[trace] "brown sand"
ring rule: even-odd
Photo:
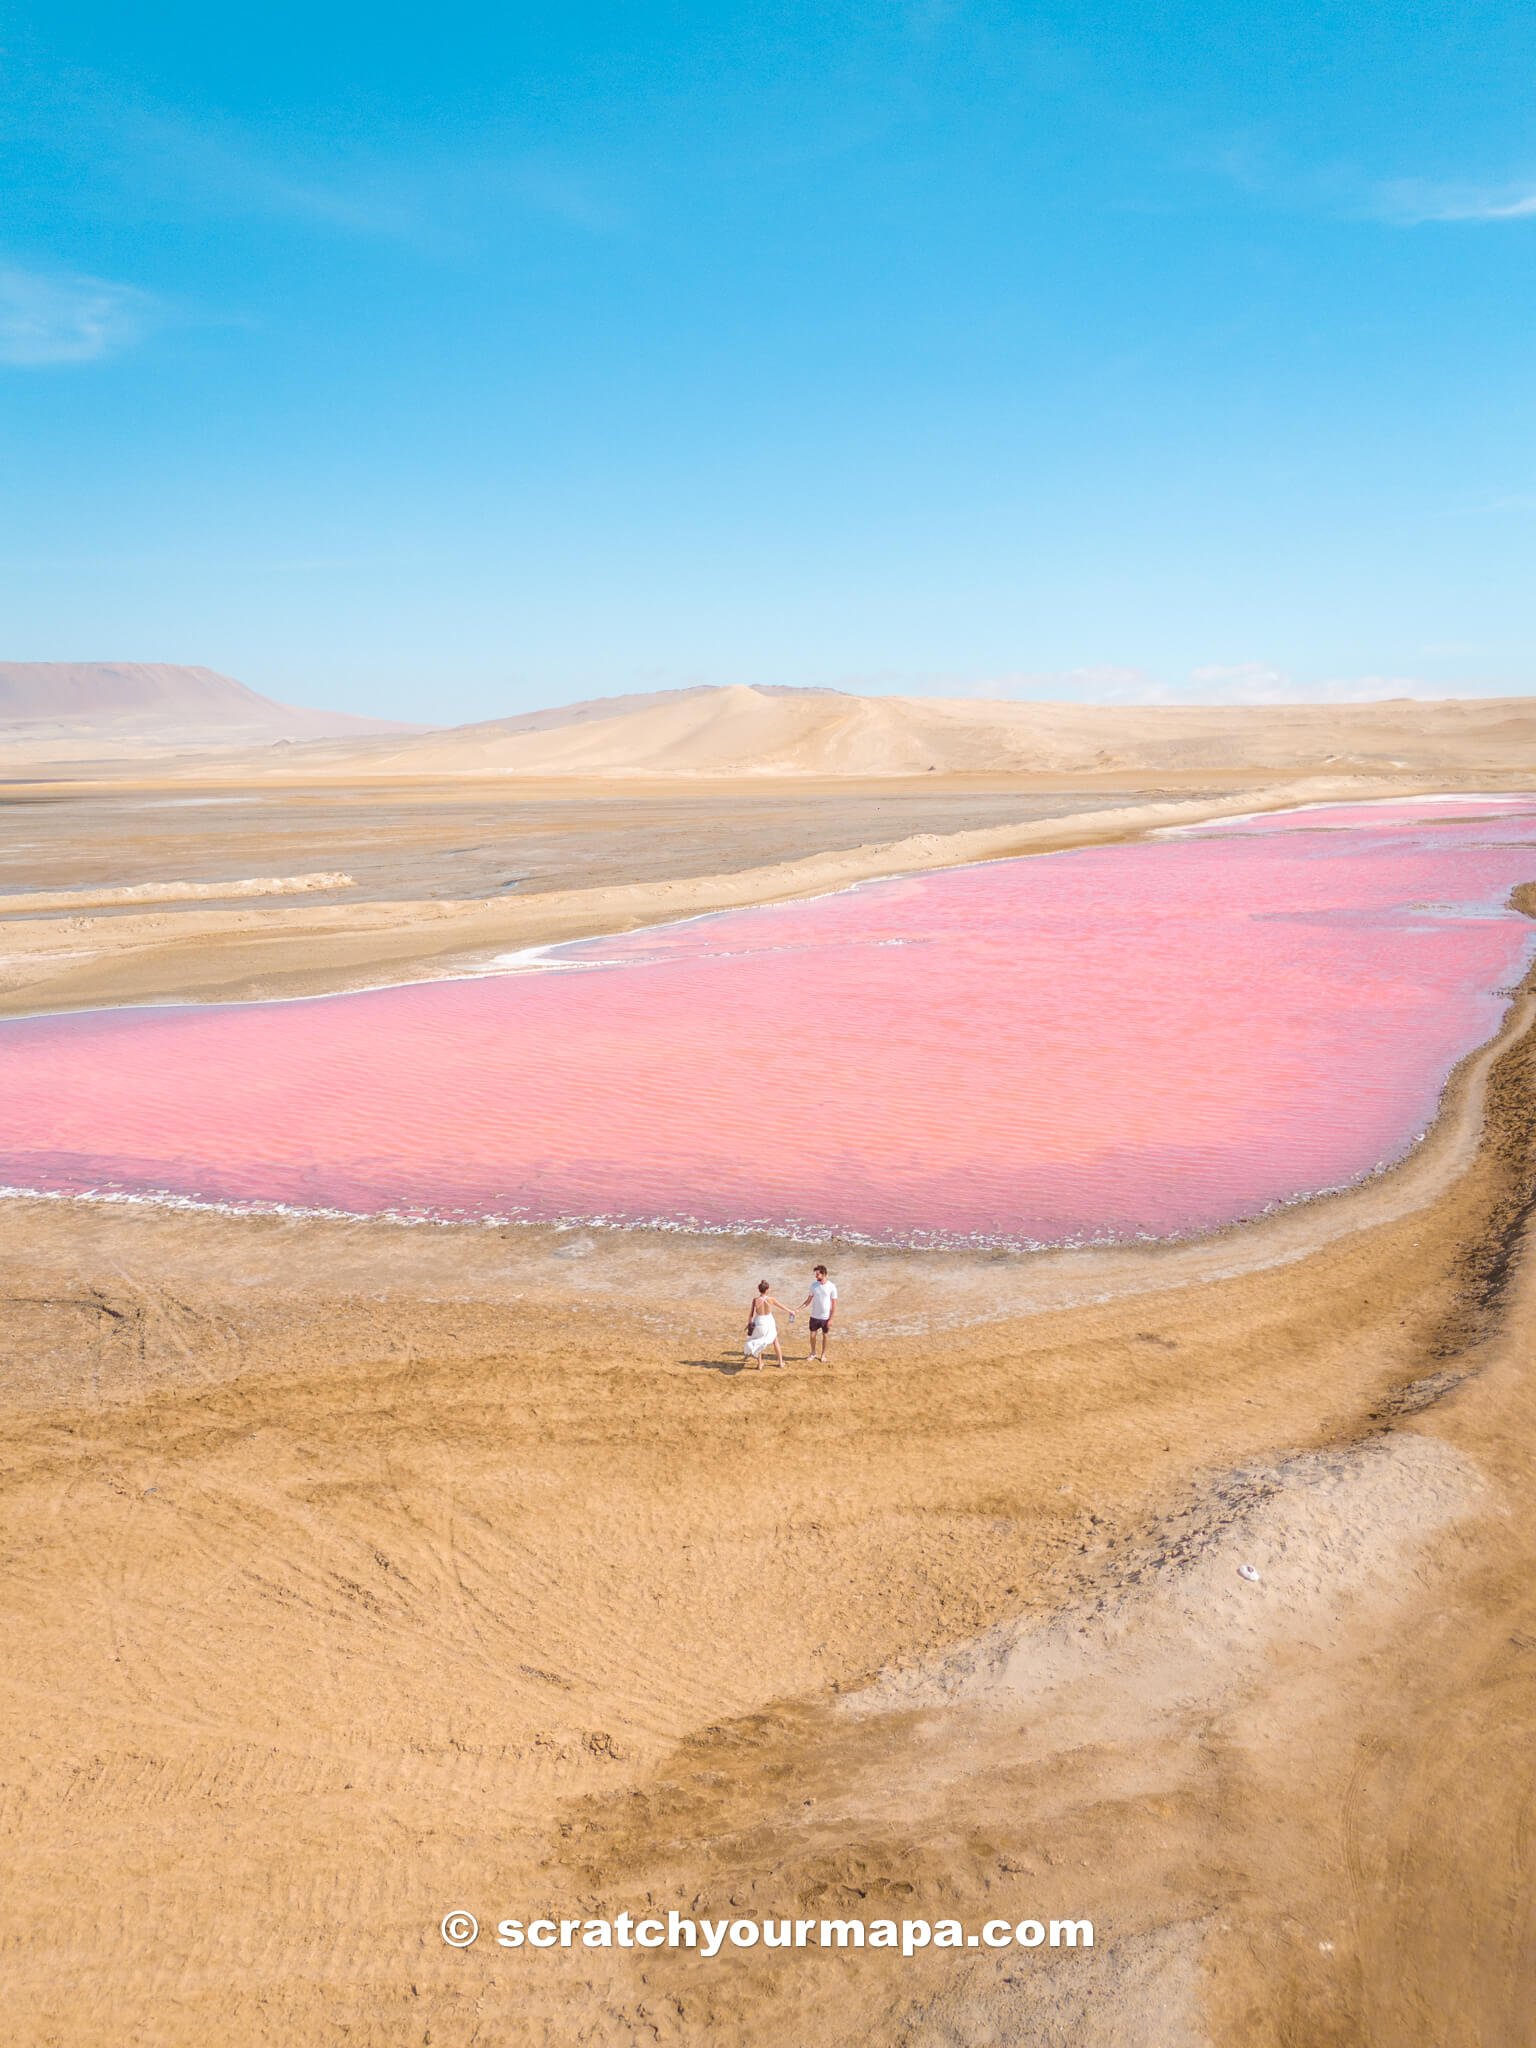
[[[732,2043],[1435,2044],[1523,2044],[1535,1995],[1529,1873],[1536,1693],[1536,1392],[1523,1339],[1536,1289],[1522,1256],[1535,1184],[1533,998],[1492,1051],[1465,1064],[1430,1143],[1394,1175],[1202,1245],[1021,1260],[839,1256],[849,1311],[830,1367],[740,1375],[728,1363],[741,1278],[801,1270],[804,1248],[546,1231],[411,1230],[58,1203],[6,1206],[4,1387],[6,2001],[10,2037],[25,2043]],[[245,989],[369,975],[720,901],[757,901],[892,853],[835,845],[792,862],[603,881],[502,906],[450,904],[451,937],[433,951],[432,904],[175,909],[152,935],[131,911],[86,928],[74,968],[6,933],[52,1001]],[[653,1902],[717,1914],[1090,1915],[1099,1931],[1092,1955],[689,1957],[446,1950],[440,1915],[637,1910]],[[933,860],[1134,828],[1147,798],[1090,821],[975,822]]]

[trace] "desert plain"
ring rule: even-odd
[[[12,1198],[2,1208],[5,1993],[8,2037],[29,2044],[942,2044],[1114,2048],[1513,2048],[1531,2039],[1536,1698],[1536,1386],[1531,1363],[1536,989],[1525,987],[1497,1039],[1461,1063],[1425,1144],[1368,1183],[1193,1242],[1043,1252],[940,1253],[643,1231],[471,1227]],[[0,746],[0,1011],[13,1016],[128,1002],[249,1000],[469,972],[508,950],[803,895],[876,875],[1132,838],[1163,825],[1334,798],[1533,787],[1536,707],[1455,704],[1159,714],[684,692],[626,710],[492,728],[211,742],[33,727]],[[523,1952],[444,1945],[441,1918],[672,1909],[715,1916],[1090,1917],[1092,1950],[942,1954]],[[813,1256],[833,1263],[844,1299],[829,1365],[741,1372],[738,1300],[761,1270],[793,1301]]]

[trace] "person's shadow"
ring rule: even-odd
[[[734,1377],[757,1370],[738,1354],[728,1354],[711,1358],[679,1361],[687,1367],[713,1372],[726,1377]],[[775,1361],[770,1358],[764,1361],[762,1368],[764,1376],[771,1377],[780,1371]],[[808,1361],[786,1357],[782,1371],[787,1374],[795,1364]]]
[[[687,1366],[696,1369],[714,1372],[727,1377],[736,1377],[748,1369],[740,1356],[725,1355],[704,1359],[695,1359],[680,1361]]]

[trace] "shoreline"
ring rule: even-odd
[[[174,1197],[0,1191],[15,1236],[41,1242],[72,1235],[68,1218],[88,1225],[83,1234],[112,1247],[114,1264],[157,1239],[156,1257],[195,1270],[203,1261],[238,1270],[242,1248],[298,1239],[320,1251],[340,1284],[418,1295],[426,1269],[487,1288],[487,1298],[528,1292],[597,1302],[653,1283],[682,1257],[698,1280],[728,1292],[742,1266],[799,1262],[813,1247],[827,1252],[866,1305],[860,1321],[870,1334],[974,1327],[1188,1289],[1292,1266],[1332,1247],[1434,1208],[1477,1165],[1486,1142],[1489,1084],[1503,1056],[1536,1039],[1536,965],[1532,962],[1494,1035],[1464,1055],[1446,1078],[1433,1119],[1400,1159],[1342,1187],[1305,1194],[1260,1216],[1237,1220],[1196,1236],[1026,1250],[1006,1246],[960,1249],[868,1244],[834,1237],[798,1238],[762,1231],[696,1231],[681,1225],[442,1221],[288,1208],[221,1205]],[[397,1279],[403,1231],[409,1233],[412,1273]],[[916,1285],[926,1299],[919,1314],[904,1298]],[[1536,909],[1536,883],[1521,890]]]
[[[1244,1216],[1189,1233],[1043,1242],[974,1238],[935,1243],[871,1238],[845,1231],[646,1218],[416,1215],[264,1201],[205,1200],[171,1191],[53,1190],[0,1185],[0,1202],[13,1217],[29,1207],[217,1218],[237,1228],[265,1223],[390,1234],[402,1230],[447,1235],[476,1263],[473,1246],[499,1233],[499,1250],[525,1267],[538,1262],[549,1239],[596,1232],[596,1243],[582,1255],[584,1272],[634,1265],[629,1250],[651,1264],[685,1253],[714,1267],[747,1259],[789,1260],[817,1247],[869,1274],[902,1259],[920,1262],[927,1275],[998,1290],[1000,1263],[1015,1284],[1024,1267],[1035,1301],[1064,1307],[1116,1293],[1192,1283],[1163,1269],[1198,1269],[1204,1277],[1295,1262],[1334,1238],[1430,1204],[1476,1156],[1486,1077],[1504,1049],[1518,1041],[1536,1019],[1535,959],[1513,990],[1497,1031],[1463,1054],[1444,1077],[1427,1123],[1404,1139],[1397,1155],[1335,1186],[1303,1191]],[[1506,905],[1528,918],[1536,916],[1536,880],[1514,885]],[[373,991],[331,990],[258,999],[276,1005]],[[484,970],[377,985],[385,988],[484,978]],[[918,869],[843,882],[820,893],[833,896]],[[655,929],[723,914],[712,907],[665,920]],[[1327,808],[1332,799],[1303,806],[1275,805],[1240,815],[1250,817],[1291,809]],[[1494,792],[1440,792],[1437,800],[1456,803]],[[1119,836],[1149,843],[1179,825]],[[30,1018],[90,1014],[89,1008],[26,1013]],[[966,860],[946,864],[951,870],[989,862]],[[989,1320],[1017,1311],[1000,1303]],[[165,1007],[215,1007],[190,1000]]]
[[[860,882],[1150,838],[1162,830],[1321,804],[1444,796],[1444,779],[1315,776],[1275,783],[1248,782],[1223,796],[1169,797],[954,833],[928,832],[736,870],[708,871],[684,878],[468,899],[442,898],[311,906],[296,898],[223,910],[166,907],[118,914],[0,918],[0,1019],[155,1005],[293,1000],[482,975],[497,955],[622,935],[695,917],[836,893]],[[1483,792],[1490,796],[1530,794],[1518,789]]]

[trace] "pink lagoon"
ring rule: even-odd
[[[896,1243],[1033,1245],[1197,1233],[1354,1180],[1402,1157],[1429,1124],[1452,1066],[1495,1031],[1532,953],[1533,926],[1508,904],[1512,886],[1536,877],[1536,799],[1472,798],[1324,808],[1233,821],[1138,842],[885,880],[810,901],[703,918],[513,959],[494,973],[294,1002],[82,1012],[0,1024],[0,1178],[10,1189],[461,1220],[534,1220],[772,1232]]]

